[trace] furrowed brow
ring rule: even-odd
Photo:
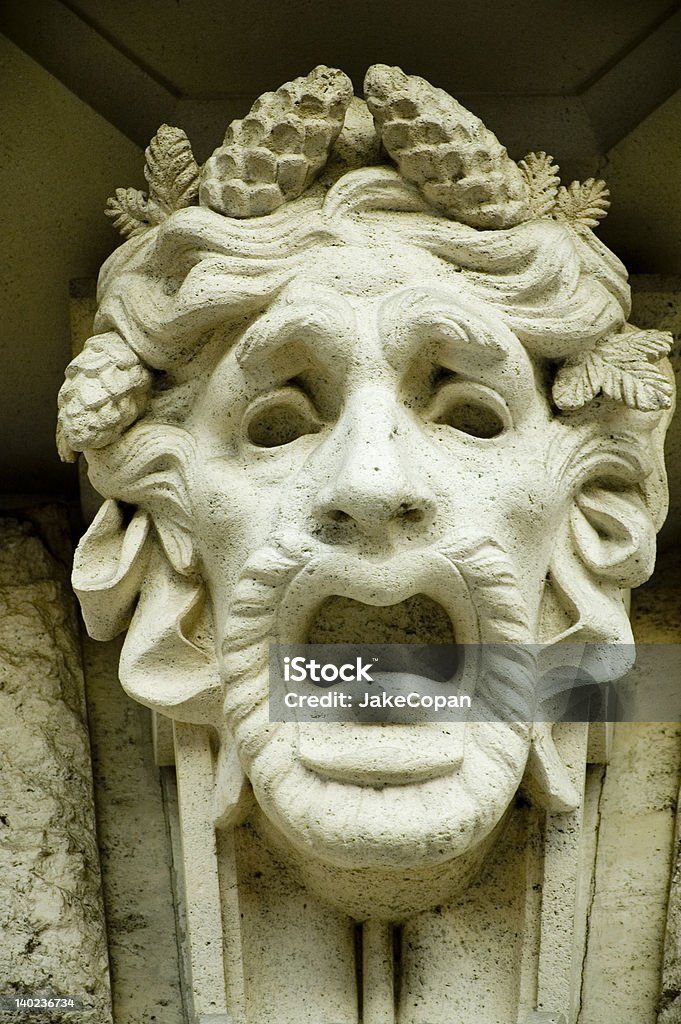
[[[303,302],[281,302],[259,318],[248,328],[235,349],[235,357],[240,367],[247,373],[290,343],[297,342],[308,348],[314,361],[326,364],[345,365],[350,353],[350,345],[355,322],[355,315],[350,304],[344,301],[335,293],[322,290],[314,303],[308,298]]]
[[[478,366],[488,366],[502,362],[509,356],[509,351],[500,338],[500,331],[479,314],[470,310],[446,290],[411,288],[392,296],[383,304],[380,313],[381,334],[387,359],[395,369],[402,370],[408,366],[416,355],[426,347],[436,348],[442,362],[447,368],[458,369],[460,365],[474,360]]]

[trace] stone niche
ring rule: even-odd
[[[152,710],[159,760],[176,764],[188,1001],[198,1024],[577,1024],[608,1024],[627,1015],[608,1016],[594,922],[607,924],[608,862],[599,868],[598,826],[604,807],[612,805],[611,844],[632,736],[582,722],[536,720],[538,653],[560,665],[568,650],[599,651],[597,683],[626,673],[633,654],[628,592],[650,577],[667,499],[662,445],[674,402],[667,332],[632,326],[626,270],[593,232],[609,205],[604,182],[561,184],[551,157],[539,152],[516,164],[478,118],[424,80],[378,64],[368,71],[361,100],[343,72],[322,67],[261,97],[200,169],[184,132],[163,125],[145,153],[148,194],[119,188],[107,210],[127,239],[101,269],[93,334],[68,368],[59,401],[58,447],[65,460],[84,452],[91,482],[104,500],[76,553],[73,580],[90,636],[103,641],[125,632],[118,672],[126,693]],[[476,712],[458,722],[311,722],[269,720],[270,643],[448,643],[457,649],[447,686],[475,688]],[[654,904],[666,901],[678,766],[678,733],[654,731],[648,742],[664,748],[666,813],[656,821],[667,849]],[[626,1004],[645,1020],[654,1020],[656,994]],[[604,782],[604,767],[612,748],[620,768]],[[472,650],[496,652],[476,662]]]

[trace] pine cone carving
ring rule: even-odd
[[[505,228],[513,226],[530,217],[528,187],[518,167],[509,157],[506,150],[480,120],[442,90],[435,88],[422,78],[407,75],[398,68],[378,64],[369,69],[364,84],[366,100],[386,149],[397,164],[401,175],[419,188],[427,200],[449,217],[477,228]]]
[[[115,331],[90,338],[82,351],[66,368],[66,379],[58,395],[59,416],[57,440],[60,456],[65,461],[74,461],[76,452],[91,448],[101,448],[110,443],[138,418],[145,408],[151,383],[151,374],[127,343]]]
[[[285,202],[301,195],[325,165],[330,150],[342,127],[346,111],[353,95],[351,81],[342,71],[319,66],[308,75],[281,86],[276,92],[263,94],[254,104],[246,118],[232,122],[227,130],[223,145],[214,152],[203,169],[200,191],[200,203],[228,216],[240,218],[265,215],[272,212]]]

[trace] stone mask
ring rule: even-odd
[[[109,211],[129,239],[101,270],[96,334],[70,366],[60,397],[59,447],[64,457],[85,451],[91,479],[106,501],[78,549],[73,579],[90,633],[101,640],[128,629],[119,672],[131,697],[175,719],[209,725],[218,745],[219,823],[234,822],[248,777],[270,842],[299,867],[308,883],[354,915],[408,913],[446,898],[479,865],[527,771],[534,776],[548,805],[566,808],[573,799],[547,727],[522,721],[377,727],[269,722],[267,700],[269,642],[403,642],[485,644],[631,643],[623,592],[648,578],[666,498],[661,448],[672,399],[665,335],[628,325],[629,296],[624,269],[592,232],[608,203],[599,181],[561,187],[551,158],[535,153],[517,165],[476,117],[422,80],[377,64],[366,77],[366,102],[354,99],[346,76],[324,67],[261,98],[200,170],[183,132],[164,126],[146,151],[149,194],[119,189]],[[512,654],[485,679],[479,699],[505,685],[521,704],[533,690],[533,670]]]

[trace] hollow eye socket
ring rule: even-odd
[[[252,403],[247,411],[245,419],[245,433],[251,443],[257,447],[270,449],[285,446],[305,435],[317,433],[323,425],[309,397],[298,388],[289,386],[260,397]]]
[[[486,440],[497,437],[506,429],[511,426],[510,413],[503,399],[495,392],[483,386],[459,380],[446,383],[439,389],[430,406],[429,417],[434,423],[445,425],[469,436]]]
[[[436,422],[442,423],[470,436],[479,438],[488,439],[498,436],[504,429],[504,424],[497,412],[476,401],[460,401],[451,404],[441,417]]]

